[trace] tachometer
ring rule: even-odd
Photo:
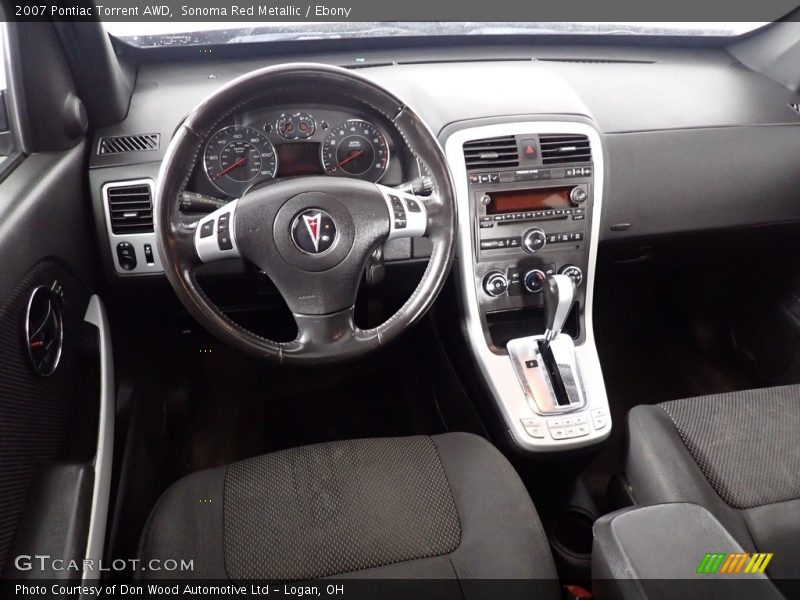
[[[323,167],[328,175],[352,177],[376,182],[380,180],[386,171],[389,159],[389,152],[386,140],[382,133],[372,124],[362,120],[354,119],[345,122],[331,129],[324,140],[321,151],[321,156]]]
[[[230,126],[219,130],[210,138],[206,145],[204,157],[205,170],[210,181],[217,189],[231,196],[239,197],[253,184],[259,181],[274,178],[277,171],[277,159],[275,149],[267,137],[254,128],[239,126]]]

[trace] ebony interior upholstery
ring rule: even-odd
[[[637,503],[693,502],[709,509],[746,550],[775,553],[766,572],[773,578],[796,578],[800,572],[800,558],[796,554],[797,541],[800,537],[800,386],[785,386],[679,400],[654,406],[639,406],[629,412],[629,437],[625,469]]]
[[[551,579],[545,590],[557,598],[559,592],[553,562],[542,527],[524,486],[509,462],[484,439],[470,434],[451,433],[442,435],[356,440],[301,447],[253,458],[225,467],[195,473],[177,482],[165,493],[152,513],[141,543],[142,559],[180,556],[195,559],[194,577],[235,580],[300,580],[341,575],[360,577],[447,579]]]

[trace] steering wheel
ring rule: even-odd
[[[316,64],[289,64],[261,69],[235,79],[202,102],[188,116],[172,138],[160,170],[155,196],[154,227],[165,274],[185,308],[211,333],[232,346],[259,357],[282,363],[316,364],[344,360],[371,352],[393,340],[428,311],[444,284],[455,251],[456,211],[454,188],[441,146],[423,121],[394,95],[365,77],[342,68]],[[288,91],[301,91],[317,99],[326,89],[338,92],[363,108],[382,114],[396,129],[412,153],[425,165],[433,182],[433,194],[424,198],[366,181],[336,177],[312,176],[278,180],[251,190],[192,225],[182,219],[178,204],[206,139],[226,118],[250,105],[262,107]],[[257,335],[231,320],[204,294],[195,277],[201,264],[233,258],[243,258],[263,270],[276,286],[294,316],[299,334],[291,342],[277,342]],[[401,237],[426,237],[432,241],[432,254],[420,282],[406,303],[384,323],[372,329],[359,329],[353,321],[357,290],[370,254],[387,240]]]

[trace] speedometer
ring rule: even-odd
[[[389,152],[386,140],[382,133],[372,124],[362,120],[354,119],[345,122],[330,130],[323,142],[321,153],[322,164],[328,175],[351,177],[377,182],[382,178],[388,166]]]
[[[239,126],[230,126],[219,130],[207,141],[204,157],[205,171],[212,184],[222,192],[231,196],[239,197],[253,184],[261,180],[274,178],[277,170],[277,159],[275,149],[267,137],[254,128]]]

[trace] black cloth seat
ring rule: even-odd
[[[652,406],[637,406],[628,414],[628,441],[626,453],[626,474],[637,504],[689,502],[701,505],[710,511],[746,550],[775,554],[767,568],[768,575],[774,580],[800,577],[800,556],[797,552],[800,535],[800,386],[794,385],[679,400]]]
[[[559,597],[559,592],[553,560],[539,520],[526,489],[510,463],[489,442],[470,434],[453,433],[436,436],[353,440],[308,446],[269,454],[187,476],[166,490],[151,514],[140,544],[141,560],[175,558],[194,559],[194,569],[191,573],[151,572],[146,576],[172,578],[177,575],[237,582],[253,580],[295,581],[337,576],[373,578],[476,579],[490,578],[551,580],[537,587],[537,597]]]

